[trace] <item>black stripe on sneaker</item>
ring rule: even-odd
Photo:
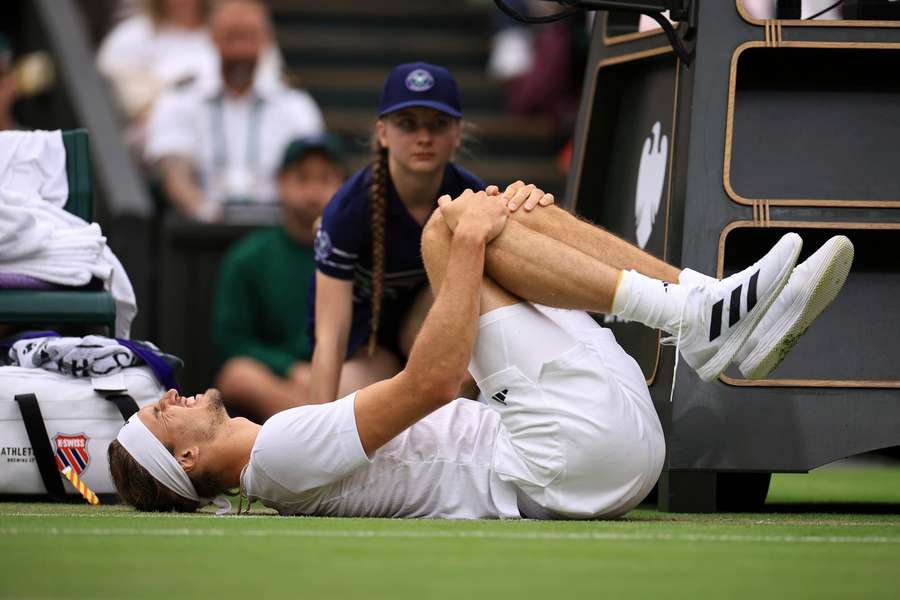
[[[742,284],[732,291],[730,300],[729,317],[729,327],[733,326],[741,319],[740,310],[740,304],[742,288]]]
[[[724,300],[720,300],[713,305],[712,310],[709,341],[712,342],[721,334],[721,326]]]
[[[760,271],[759,270],[753,274],[748,284],[747,301],[747,310],[748,314],[753,309],[757,302],[757,284]]]

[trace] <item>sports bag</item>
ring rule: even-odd
[[[108,377],[78,378],[41,369],[0,366],[0,494],[47,495],[58,500],[77,493],[60,472],[69,465],[84,483],[97,494],[114,494],[115,490],[109,473],[107,449],[126,419],[141,406],[158,400],[165,391],[147,366],[128,367]]]

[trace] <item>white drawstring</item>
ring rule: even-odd
[[[675,386],[680,355],[680,343],[682,336],[682,332],[684,324],[684,314],[690,298],[700,287],[698,286],[692,286],[689,290],[686,298],[682,305],[679,319],[677,336],[674,338],[676,355],[674,364],[672,382],[670,392],[670,403],[673,403]],[[673,338],[671,335],[662,339],[660,343],[663,345],[672,345]]]

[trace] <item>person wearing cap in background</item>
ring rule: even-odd
[[[8,39],[4,34],[0,33],[0,131],[19,129],[12,112],[17,96],[17,86],[14,68],[12,47]]]
[[[316,266],[314,311],[310,314],[310,328],[315,340],[312,368],[310,402],[323,404],[399,371],[431,302],[420,250],[422,228],[442,195],[457,196],[467,189],[485,190],[485,182],[452,161],[462,139],[462,110],[457,82],[446,68],[422,62],[397,65],[389,74],[383,88],[372,142],[375,160],[349,178],[326,208],[315,241]],[[518,182],[505,191],[530,210],[544,194],[533,187]],[[553,202],[549,194],[543,202]]]
[[[277,183],[282,209],[281,225],[251,234],[233,246],[222,262],[214,307],[213,342],[221,369],[216,380],[229,408],[261,422],[276,412],[306,403],[308,394],[309,361],[313,351],[306,325],[309,290],[315,267],[313,255],[314,223],[345,178],[344,151],[339,139],[329,133],[318,136],[296,139],[287,146],[277,176]]]

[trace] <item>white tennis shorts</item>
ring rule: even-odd
[[[500,412],[502,425],[495,447],[494,466],[499,478],[515,485],[519,491],[519,506],[523,516],[534,518],[609,518],[619,516],[637,506],[651,490],[661,472],[665,452],[663,432],[642,373],[636,362],[617,344],[612,332],[597,325],[586,313],[521,303],[488,312],[482,316],[470,369],[488,405]]]

